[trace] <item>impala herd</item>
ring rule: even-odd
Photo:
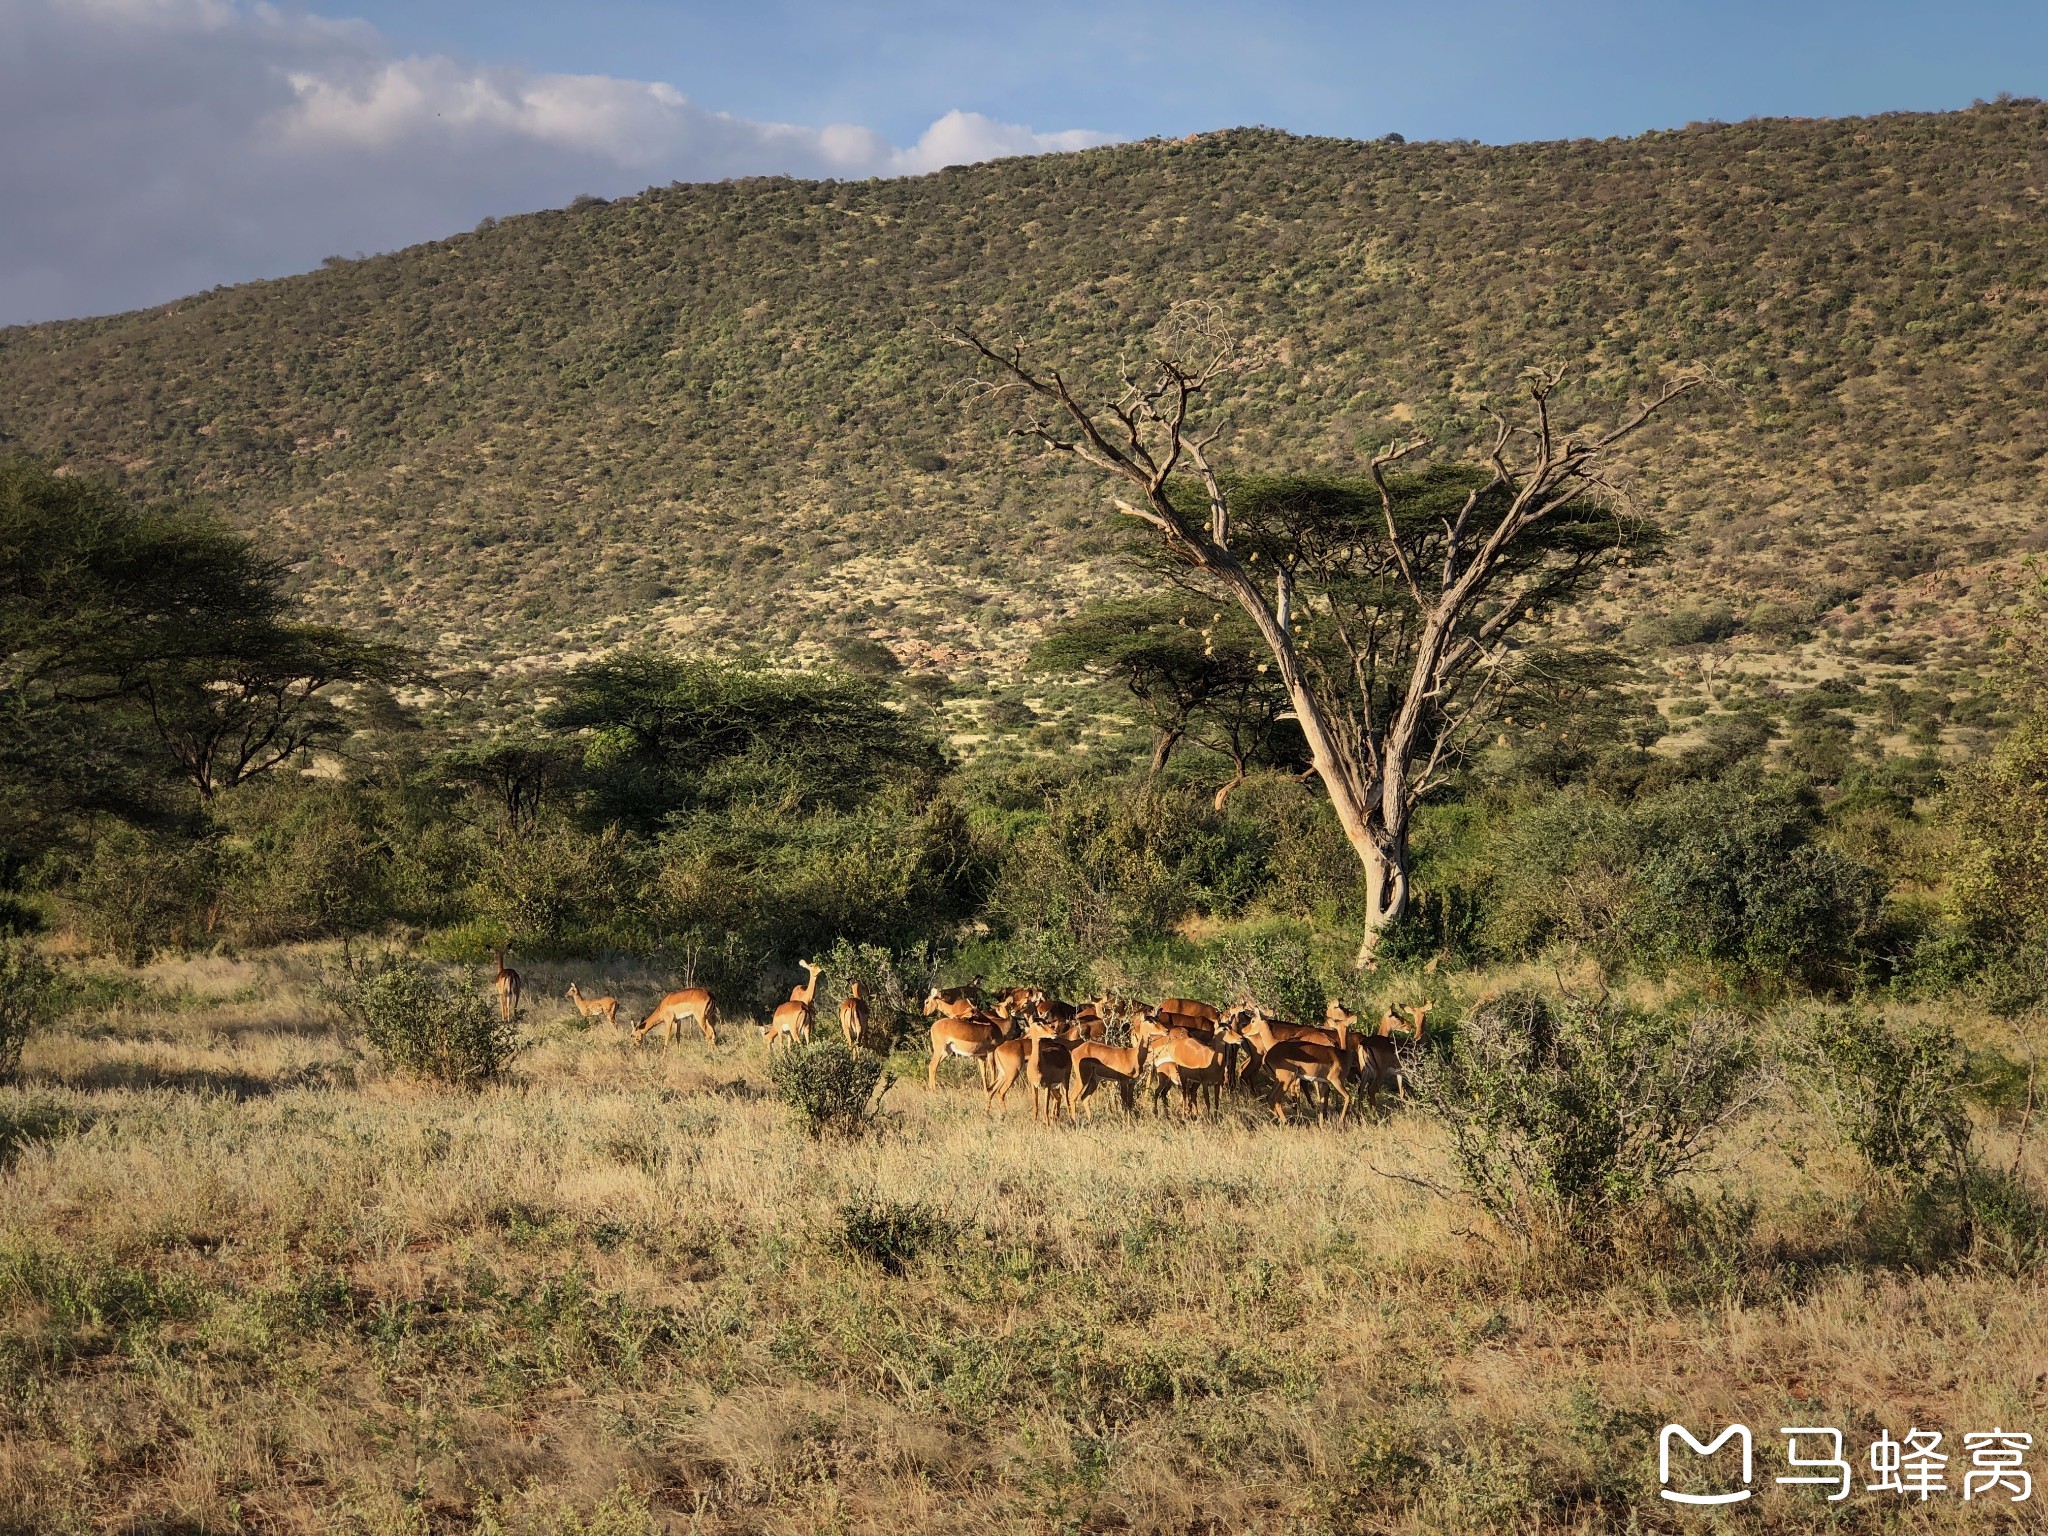
[[[984,997],[979,976],[967,986],[932,990],[922,1005],[931,1027],[927,1087],[936,1092],[939,1069],[950,1057],[975,1063],[989,1110],[1000,1112],[1021,1077],[1029,1091],[1035,1120],[1071,1116],[1106,1088],[1128,1112],[1147,1086],[1159,1111],[1177,1088],[1184,1113],[1194,1117],[1217,1107],[1226,1088],[1258,1092],[1283,1124],[1294,1106],[1346,1119],[1360,1085],[1374,1110],[1384,1086],[1402,1095],[1409,1058],[1421,1044],[1432,1003],[1391,1005],[1372,1030],[1361,1027],[1360,1017],[1333,1000],[1318,1025],[1279,1020],[1247,1001],[1226,1010],[1196,999],[1169,997],[1152,1006],[1104,997],[1078,1005],[1057,1000],[1036,987],[1012,987]],[[686,1021],[694,1023],[710,1045],[717,1045],[715,1000],[701,987],[665,995],[632,1032],[636,1043],[660,1029],[673,1044]],[[762,1033],[770,1046],[809,1044],[822,966],[804,960],[807,980],[776,1006]],[[861,983],[853,982],[838,1007],[841,1034],[854,1050],[871,1045],[869,1004]],[[584,1017],[616,1024],[619,1004],[615,997],[589,998],[572,982],[566,995]],[[520,996],[518,974],[506,970],[500,953],[497,989],[509,1017]]]

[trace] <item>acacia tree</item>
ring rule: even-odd
[[[980,357],[986,391],[1026,407],[1017,434],[1114,478],[1136,494],[1112,500],[1117,512],[1150,529],[1167,561],[1236,602],[1257,630],[1291,702],[1317,774],[1363,870],[1366,902],[1359,966],[1370,966],[1381,934],[1406,911],[1410,880],[1409,828],[1418,803],[1445,780],[1477,733],[1499,715],[1514,678],[1518,631],[1584,586],[1644,525],[1621,512],[1614,451],[1698,379],[1673,381],[1610,425],[1561,430],[1553,415],[1563,370],[1531,371],[1518,420],[1494,411],[1474,467],[1443,497],[1444,476],[1419,487],[1398,468],[1433,445],[1420,436],[1373,454],[1364,477],[1348,482],[1306,477],[1231,481],[1209,455],[1221,427],[1201,429],[1196,414],[1253,360],[1241,339],[1195,316],[1189,347],[1159,350],[1097,398],[1060,371],[963,329],[951,338]]]
[[[0,769],[22,768],[49,787],[35,797],[45,807],[93,802],[95,782],[109,779],[109,756],[138,756],[138,742],[151,734],[203,800],[287,762],[302,749],[342,729],[327,692],[337,683],[399,680],[415,670],[410,652],[326,627],[292,622],[284,568],[230,529],[201,517],[137,508],[110,483],[60,475],[24,458],[0,458],[0,721]],[[0,787],[0,804],[16,797]]]
[[[1234,776],[1215,795],[1219,810],[1256,762],[1269,757],[1291,703],[1260,658],[1264,650],[1240,614],[1182,593],[1099,604],[1054,627],[1030,655],[1033,669],[1088,673],[1118,682],[1141,707],[1154,734],[1149,774],[1155,779],[1184,740],[1229,760]]]
[[[304,750],[344,733],[347,726],[327,691],[337,682],[395,683],[417,672],[410,653],[398,646],[363,639],[327,626],[270,624],[247,626],[231,650],[198,663],[178,662],[143,668],[131,683],[166,751],[205,802],[289,761]]]

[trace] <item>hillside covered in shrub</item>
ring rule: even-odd
[[[1099,592],[1113,547],[1096,484],[1027,467],[1004,412],[975,409],[940,327],[965,322],[1077,365],[1113,358],[1181,296],[1210,300],[1269,342],[1275,362],[1234,403],[1227,455],[1240,468],[1354,467],[1360,446],[1421,428],[1458,444],[1481,401],[1535,362],[1572,364],[1597,409],[1677,368],[1708,369],[1717,384],[1646,445],[1643,499],[1676,533],[1670,557],[1611,594],[1602,613],[1650,646],[1729,644],[1785,653],[1814,639],[1910,667],[1969,660],[2021,552],[2037,543],[2048,293],[2048,108],[2020,101],[1944,115],[1703,125],[1631,139],[1520,145],[1355,143],[1247,129],[855,184],[764,180],[672,187],[499,222],[443,241],[128,315],[0,331],[0,444],[78,470],[116,473],[143,497],[202,497],[289,562],[318,616],[420,644],[445,661],[551,657],[653,629],[716,648],[746,643],[800,656],[836,635],[870,636],[922,671],[1006,670],[1049,616]]]

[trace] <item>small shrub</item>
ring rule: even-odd
[[[840,1205],[840,1238],[848,1249],[871,1260],[891,1275],[902,1275],[908,1264],[921,1254],[941,1246],[952,1237],[952,1226],[939,1212],[921,1202],[900,1202],[870,1196]]]
[[[497,1001],[472,985],[451,986],[445,975],[414,957],[387,955],[354,967],[338,991],[342,1007],[358,1024],[387,1069],[455,1085],[475,1086],[501,1075],[517,1049],[515,1026],[500,1020]]]
[[[857,1136],[873,1127],[885,1089],[883,1060],[871,1053],[850,1051],[842,1040],[828,1037],[775,1056],[770,1066],[770,1078],[783,1102],[795,1113],[806,1132],[814,1138],[832,1134]]]
[[[1764,1086],[1757,1054],[1736,1020],[1708,1011],[1654,1013],[1611,1002],[1508,993],[1481,1004],[1464,1018],[1448,1049],[1425,1058],[1418,1077],[1422,1102],[1447,1127],[1461,1180],[1469,1197],[1511,1229],[1529,1237],[1551,1229],[1574,1241],[1596,1242],[1614,1235],[1623,1218],[1669,1194],[1673,1181],[1701,1164],[1714,1133],[1756,1102]]]
[[[1228,934],[1220,939],[1206,958],[1204,968],[1206,984],[1213,998],[1228,1005],[1248,1000],[1278,1018],[1297,1020],[1320,1020],[1328,998],[1307,935],[1291,927],[1268,927]]]
[[[922,1002],[938,973],[928,949],[897,955],[881,945],[856,943],[841,937],[822,958],[828,985],[817,1015],[827,1028],[836,1021],[838,1009],[852,983],[860,982],[869,1010],[869,1045],[885,1051],[896,1038],[919,1021]]]
[[[11,1082],[17,1074],[24,1045],[33,1033],[53,1022],[59,1012],[60,986],[56,972],[26,940],[0,935],[0,1083]]]
[[[1944,1182],[1961,1189],[1967,1181],[1971,1165],[1971,1125],[1962,1093],[1969,1059],[1954,1031],[1945,1024],[1926,1021],[1900,1026],[1847,1009],[1823,1013],[1815,1022],[1803,1053],[1815,1068],[1821,1100],[1844,1139],[1855,1149],[1875,1179],[1909,1192],[1924,1191]]]
[[[1951,1027],[1931,1020],[1901,1025],[1844,1009],[1820,1015],[1790,1052],[1808,1068],[1815,1096],[1869,1173],[1873,1195],[1859,1213],[1876,1257],[1923,1265],[1963,1254],[2015,1273],[2031,1269],[2048,1256],[2048,1202],[2016,1164],[2002,1171],[1983,1166],[1965,1100],[1972,1083],[1970,1058]]]

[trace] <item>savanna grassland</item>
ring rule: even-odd
[[[22,1087],[3,1091],[9,1141],[0,1227],[0,1311],[5,1333],[0,1522],[15,1531],[1365,1531],[1682,1529],[1701,1518],[1654,1499],[1656,1426],[1748,1420],[1767,1438],[1780,1422],[1839,1424],[1852,1435],[2039,1421],[2045,1303],[2035,1279],[1988,1262],[1932,1271],[1871,1263],[1857,1213],[1867,1189],[1791,1086],[1732,1133],[1700,1192],[1729,1202],[1694,1236],[1654,1227],[1598,1262],[1518,1247],[1460,1203],[1400,1177],[1451,1180],[1439,1133],[1406,1107],[1340,1125],[1279,1127],[1249,1102],[1200,1125],[1105,1107],[1076,1126],[1036,1127],[1017,1101],[992,1119],[963,1066],[926,1095],[920,1058],[899,1055],[883,1131],[857,1141],[807,1138],[766,1090],[759,1036],[729,1020],[724,1045],[634,1046],[549,1000],[582,968],[537,971],[514,1075],[476,1094],[387,1078],[357,1050],[316,983],[326,957],[299,950],[256,960],[161,963],[119,1000],[31,1043]],[[2030,1508],[1861,1494],[1826,1518],[1816,1494],[1769,1488],[1740,1524],[1754,1530],[2027,1529]],[[2009,1157],[2014,1114],[1978,1110],[1991,1153]],[[1994,1053],[2012,1043],[1968,1019],[1965,1030]]]
[[[1717,125],[1594,145],[1355,144],[1244,130],[869,183],[670,186],[125,316],[0,332],[0,1533],[1287,1532],[2034,1529],[2040,1504],[1960,1500],[1961,1435],[1998,1426],[2048,1440],[2048,1169],[2038,1128],[2048,963],[2048,587],[2040,581],[2048,107],[2006,100],[1959,114]],[[990,1114],[966,1065],[925,1088],[921,1000],[977,975],[1065,1000],[1195,998],[1295,1020],[1433,1002],[1402,1100],[1283,1127],[1254,1092],[1199,1120],[1096,1102],[1077,1125]],[[1177,313],[1233,330],[1257,367],[1215,376],[1231,489],[1176,565],[1109,528],[1102,484],[1032,456],[940,327],[1016,339],[1093,390]],[[1574,425],[1679,377],[1700,379],[1537,528],[1464,448],[1482,408],[1536,363],[1564,364]],[[1951,1492],[1926,1503],[1779,1488],[1782,1424],[1949,1435]],[[1759,1498],[1724,1516],[1657,1500],[1655,1434],[1666,1420],[1757,1429]],[[757,1027],[815,961],[822,1029],[858,981],[896,1051],[769,1054]],[[625,1024],[685,981],[717,993],[722,1041],[630,1044]],[[1360,453],[1416,429],[1442,443],[1375,488]],[[567,983],[622,998],[620,1024],[586,1024],[562,1000]],[[1401,862],[1400,903],[1367,914],[1369,855]],[[509,1028],[488,992],[508,953],[527,1001]],[[1491,587],[1452,582],[1454,557],[1498,544]],[[1399,805],[1378,842],[1330,797]]]

